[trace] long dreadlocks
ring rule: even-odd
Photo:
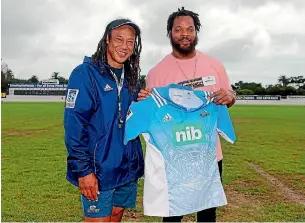
[[[135,29],[136,33],[134,49],[133,54],[124,63],[124,67],[125,75],[128,85],[129,91],[130,93],[134,92],[137,88],[137,86],[140,76],[140,71],[141,71],[139,63],[140,63],[140,54],[142,49],[141,36],[141,32],[139,27],[133,23],[132,22],[132,27]],[[115,20],[108,24],[106,28],[103,36],[99,43],[98,42],[97,50],[92,56],[93,62],[97,63],[100,59],[103,63],[108,64],[107,57],[107,35],[111,40],[111,33],[113,28],[111,26],[115,23],[119,21],[122,21],[122,19],[117,19],[119,20]],[[131,23],[128,19],[123,19],[126,23]]]
[[[178,11],[172,13],[169,17],[167,23],[167,36],[169,36],[171,29],[172,31],[174,21],[177,17],[182,16],[191,16],[194,22],[195,29],[197,33],[200,32],[201,23],[200,22],[199,16],[198,14],[188,10],[184,9],[184,7],[180,8],[182,9],[178,8]]]

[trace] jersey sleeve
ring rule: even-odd
[[[217,130],[217,132],[227,141],[233,144],[236,140],[236,137],[233,125],[229,114],[228,109],[225,105],[219,105],[218,108]]]
[[[131,104],[128,111],[126,118],[125,130],[124,139],[124,144],[126,145],[129,141],[134,139],[142,133],[147,132],[150,123],[150,119],[152,111],[152,108],[151,97],[148,97],[147,99],[137,102]]]

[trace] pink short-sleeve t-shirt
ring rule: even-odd
[[[197,90],[213,91],[214,92],[221,88],[228,89],[232,89],[229,81],[228,76],[224,67],[220,62],[206,55],[199,51],[196,51],[196,56],[190,59],[184,60],[179,59],[175,58],[172,54],[167,55],[166,57],[153,68],[150,71],[147,76],[146,85],[147,88],[160,87],[166,86],[173,83],[180,83],[185,81],[189,81],[195,85],[194,89]],[[223,157],[219,138],[218,136],[217,143],[217,147],[216,152],[218,161],[222,160]],[[201,78],[199,82],[198,83],[198,78]]]

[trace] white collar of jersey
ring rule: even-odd
[[[163,100],[166,101],[174,106],[185,109],[187,111],[191,112],[199,109],[209,104],[210,102],[211,101],[206,98],[211,94],[209,92],[193,90],[192,88],[186,86],[182,86],[177,84],[171,84],[165,87],[155,88],[153,88],[153,94],[157,97],[158,97]]]

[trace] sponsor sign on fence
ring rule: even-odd
[[[287,95],[287,99],[305,99],[305,95]]]
[[[66,88],[67,86],[67,84],[26,84],[22,83],[20,84],[16,83],[18,84],[9,84],[9,88]]]
[[[237,100],[281,100],[281,96],[279,95],[238,95],[237,98]]]

